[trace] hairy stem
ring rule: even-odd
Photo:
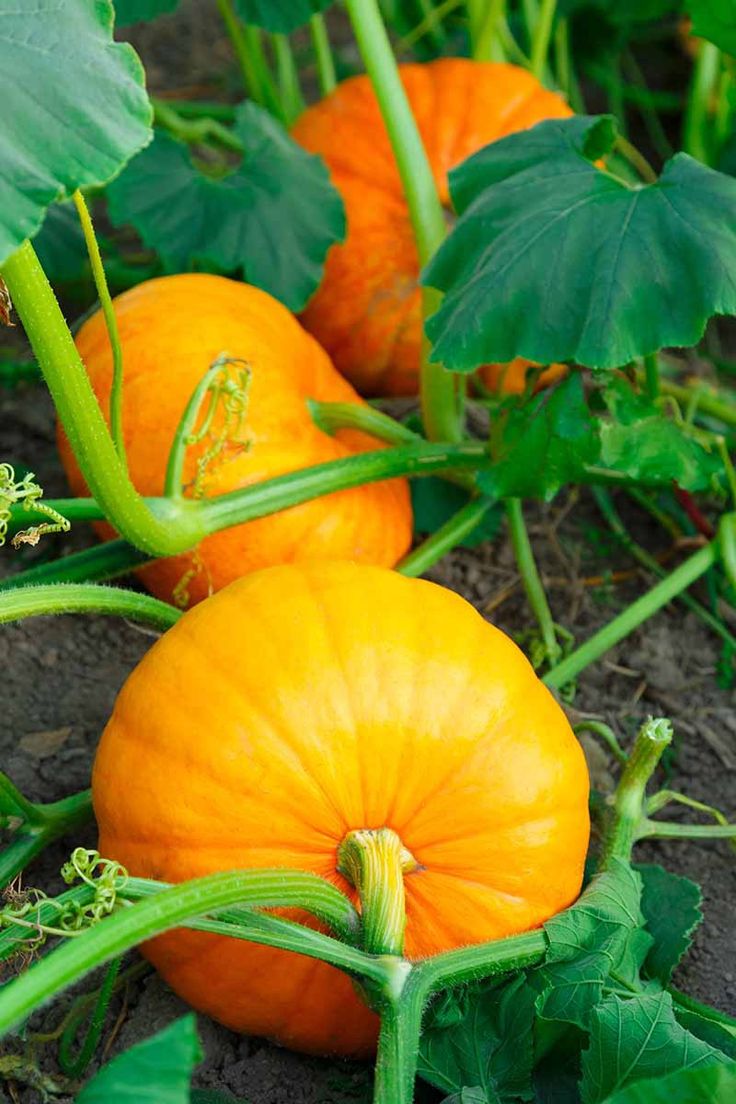
[[[6,886],[37,855],[50,843],[64,835],[74,832],[92,817],[91,791],[88,790],[53,803],[43,805],[30,803],[21,795],[4,774],[0,773],[0,826],[4,820],[15,819],[20,823],[11,836],[10,842],[0,853],[0,888]]]
[[[112,540],[49,562],[40,564],[0,580],[0,593],[24,587],[34,587],[46,584],[71,583],[87,583],[109,581],[151,560],[150,556],[142,553],[123,540]]]
[[[0,624],[29,617],[82,612],[118,616],[145,623],[162,630],[169,628],[180,618],[181,612],[168,604],[146,595],[131,591],[89,583],[55,583],[57,584],[20,587],[0,593]]]
[[[605,837],[601,863],[603,869],[613,857],[629,863],[634,842],[641,837],[642,826],[645,820],[643,811],[648,783],[665,749],[672,741],[672,726],[668,720],[661,718],[650,718],[641,727],[615,792],[611,826]]]
[[[397,163],[409,209],[421,267],[428,263],[445,236],[444,214],[431,169],[397,66],[380,12],[377,0],[345,0],[358,44],[375,91]],[[462,435],[462,417],[457,385],[452,375],[443,366],[430,363],[428,343],[425,338],[421,374],[422,413],[427,434],[432,440],[458,441]],[[423,311],[425,319],[439,307],[440,296],[436,289],[426,288],[423,292]]]

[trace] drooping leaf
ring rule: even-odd
[[[489,983],[468,989],[462,1018],[452,1023],[429,1021],[423,1032],[418,1071],[424,1079],[446,1092],[459,1094],[465,1089],[467,1097],[457,1096],[465,1104],[475,1104],[475,1098],[483,1104],[503,1104],[507,1101],[532,1100],[531,1076],[533,1061],[533,1025],[536,994],[522,974],[503,984]],[[467,1095],[471,1090],[477,1097]]]
[[[635,391],[624,377],[614,377],[608,383],[602,396],[613,418],[601,423],[601,443],[600,464],[607,469],[620,472],[649,485],[664,484],[675,481],[684,489],[693,491],[709,488],[714,476],[722,470],[722,461],[714,448],[711,452],[696,439],[685,434],[680,426],[667,417],[642,394]]]
[[[604,1104],[725,1104],[736,1099],[736,1064],[729,1063],[702,1068],[676,1071],[668,1076],[640,1081],[630,1085],[608,1097]]]
[[[174,11],[179,4],[179,0],[114,0],[116,23],[118,27],[127,26],[136,22],[152,20],[163,14]]]
[[[48,208],[42,227],[33,242],[37,255],[46,275],[51,282],[68,282],[79,280],[89,272],[89,265],[87,249],[76,210],[72,201],[59,204],[54,204]]]
[[[196,1029],[196,1018],[188,1014],[151,1038],[134,1046],[108,1063],[82,1090],[76,1099],[76,1104],[189,1104],[191,1073],[202,1056]]]
[[[724,1054],[686,1031],[675,1019],[670,995],[665,990],[653,993],[646,992],[624,999],[611,993],[591,1012],[590,1045],[582,1057],[582,1078],[580,1087],[582,1104],[598,1104],[627,1085],[644,1079],[664,1077],[675,1071],[699,1068],[724,1062]]]
[[[236,0],[236,9],[244,21],[278,33],[288,33],[309,22],[310,18],[331,6],[334,0]]]
[[[513,399],[505,412],[499,412],[493,420],[491,431],[491,451],[495,461],[493,467],[482,473],[479,481],[485,492],[496,497],[531,497],[550,500],[565,483],[582,481],[585,466],[596,461],[600,451],[598,424],[586,404],[580,373],[571,373],[565,380],[521,405]]]
[[[432,534],[469,502],[469,494],[458,486],[436,477],[426,476],[419,479],[413,479],[410,484],[415,530],[419,533]],[[471,548],[494,538],[499,532],[504,510],[499,506],[490,508],[476,529],[461,542],[461,546]]]
[[[2,105],[2,126],[0,130],[0,263],[39,230],[47,207],[56,200],[69,197],[78,187],[104,185],[150,140],[151,108],[144,87],[144,71],[132,47],[112,40],[113,10],[110,0],[79,4],[78,0],[38,0],[31,6],[12,0],[0,0],[0,101]]]
[[[676,875],[656,865],[636,865],[643,882],[642,908],[647,928],[654,940],[645,960],[644,968],[647,975],[667,985],[674,969],[690,946],[692,934],[702,920],[700,907],[702,900],[701,888],[688,878]]]
[[[424,282],[446,292],[441,308],[426,324],[433,346],[433,359],[456,371],[470,371],[487,362],[507,362],[520,355],[540,363],[571,361],[599,369],[616,367],[666,346],[691,346],[699,340],[711,315],[736,313],[736,181],[680,153],[667,163],[657,184],[631,186],[593,164],[613,147],[617,135],[612,117],[550,120],[491,144],[450,173],[451,196],[460,219],[424,273]]]
[[[244,161],[237,170],[219,180],[205,175],[193,165],[187,147],[167,134],[157,133],[153,144],[135,159],[109,189],[110,215],[115,225],[130,223],[137,229],[146,244],[158,252],[167,272],[184,271],[199,267],[226,273],[242,273],[249,282],[267,291],[293,310],[302,308],[319,283],[327,250],[345,234],[344,207],[321,159],[302,150],[267,112],[249,102],[238,107],[234,132],[245,148]]]
[[[640,939],[643,917],[640,906],[641,878],[626,864],[614,859],[609,870],[597,876],[591,881],[575,904],[546,923],[545,929],[550,941],[546,963],[531,975],[540,992],[537,1005],[540,1015],[547,1019],[572,1023],[584,1028],[588,1027],[593,1010],[601,1000],[605,982],[613,970],[629,976],[636,972],[651,942],[642,943]]]
[[[686,7],[693,20],[692,33],[708,40],[727,53],[736,55],[736,0],[687,0]]]

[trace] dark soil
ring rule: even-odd
[[[41,618],[0,628],[0,663],[4,686],[0,724],[0,766],[32,799],[51,801],[87,786],[95,745],[124,679],[150,645],[152,634],[120,621],[92,617]],[[736,692],[717,688],[718,641],[681,605],[672,605],[582,675],[571,714],[605,718],[625,740],[648,714],[668,714],[676,726],[676,746],[666,765],[668,784],[735,816]],[[638,573],[619,585],[589,581],[609,570],[631,570],[629,556],[611,540],[591,501],[584,495],[578,503],[562,502],[533,511],[533,541],[557,619],[583,641],[651,582]],[[252,1104],[350,1104],[370,1100],[371,1070],[364,1065],[306,1059],[259,1040],[240,1037],[200,1017],[205,1059],[195,1075],[196,1086],[223,1089]],[[662,864],[702,884],[705,919],[676,980],[678,987],[731,1013],[736,1013],[736,938],[733,921],[736,904],[736,865],[726,844],[669,843],[640,846],[639,858]],[[194,86],[205,97],[226,93],[232,74],[227,40],[212,32],[211,3],[185,3],[177,20],[164,19],[131,35],[145,59],[152,88],[184,94]],[[459,592],[515,637],[533,626],[507,540],[503,536],[475,550],[456,550],[430,576]],[[49,497],[67,492],[55,452],[51,404],[41,385],[0,394],[0,458],[34,469]],[[113,1002],[103,1038],[106,1058],[155,1032],[182,1014],[186,1007],[150,974]],[[40,548],[15,553],[7,546],[0,554],[0,574],[90,543],[90,534],[80,527],[69,538],[47,538]],[[51,849],[26,873],[26,883],[54,889],[55,875],[73,843],[94,844],[93,829]],[[36,1088],[0,1079],[1,1104],[36,1104],[44,1097]],[[665,550],[668,538],[639,515],[634,519],[638,538],[654,552]],[[611,787],[613,767],[606,754],[589,748],[592,773],[599,788]],[[33,1018],[32,1032],[52,1030],[60,1022],[69,998]],[[54,1043],[29,1056],[49,1077],[58,1077]],[[24,1042],[12,1039],[0,1054],[24,1054]]]

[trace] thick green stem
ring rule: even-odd
[[[332,436],[340,429],[355,429],[373,436],[388,443],[396,445],[423,441],[421,435],[415,432],[387,414],[375,408],[354,403],[326,402],[307,400],[307,406],[313,421],[322,431]]]
[[[317,68],[320,89],[322,96],[327,96],[335,89],[337,82],[335,66],[326,25],[324,18],[321,14],[316,14],[310,18],[310,27]]]
[[[382,985],[386,983],[387,969],[377,960],[333,938],[289,921],[244,909],[234,911],[238,924],[227,919],[197,920],[232,906],[248,904],[251,908],[289,906],[311,910],[312,892],[337,891],[319,878],[299,872],[247,870],[218,873],[167,888],[130,880],[123,894],[130,898],[138,891],[144,898],[132,907],[126,907],[61,946],[0,991],[0,1036],[24,1021],[28,1015],[89,972],[152,937],[183,924],[212,932],[233,935],[270,946],[277,946],[323,960]],[[298,882],[297,893],[288,894],[289,883]]]
[[[718,555],[717,542],[710,542],[689,558],[669,575],[551,670],[542,680],[550,687],[557,689],[572,681],[587,667],[672,600],[704,574],[716,562]]]
[[[637,839],[654,838],[699,839],[720,839],[731,840],[736,839],[736,824],[718,825],[697,825],[675,822],[659,821],[643,818],[640,823]]]
[[[408,980],[399,998],[386,1003],[381,1015],[381,1024],[375,1070],[373,1104],[413,1104],[423,1011],[428,996],[427,989],[419,975],[415,973]]]
[[[541,0],[538,14],[531,37],[531,71],[541,82],[547,65],[547,58],[557,4],[557,0]]]
[[[276,62],[279,96],[282,107],[285,125],[290,126],[301,113],[305,106],[299,82],[299,76],[288,37],[283,34],[274,34],[272,38]]]
[[[404,933],[406,922],[404,875],[416,869],[416,861],[403,845],[398,835],[389,828],[349,831],[338,848],[338,869],[358,891],[361,903],[363,949],[372,954],[400,957],[403,953]]]
[[[216,0],[219,10],[242,72],[246,94],[256,103],[281,117],[281,111],[277,92],[263,54],[258,28],[245,27],[238,18],[231,0]]]
[[[721,53],[717,46],[702,39],[698,45],[698,51],[685,114],[683,130],[683,148],[685,152],[707,164],[711,163],[714,154],[711,125],[713,114],[711,108],[719,81],[721,66]]]
[[[123,540],[113,540],[28,569],[17,574],[8,576],[0,580],[0,596],[4,591],[16,590],[21,587],[63,583],[86,583],[107,581],[124,574],[151,560],[150,556],[142,553]]]
[[[346,0],[346,5],[366,68],[373,84],[397,163],[408,204],[421,267],[427,264],[445,237],[445,218],[433,175],[398,69],[376,0]],[[452,375],[443,366],[430,363],[428,344],[425,337],[421,377],[422,412],[427,435],[433,440],[458,441],[462,435],[462,419],[457,385]],[[423,292],[423,313],[425,319],[439,307],[439,292],[427,287]]]
[[[603,869],[613,857],[629,863],[634,842],[640,838],[644,817],[643,812],[647,785],[665,749],[672,741],[672,726],[668,720],[661,718],[650,718],[642,725],[614,795],[611,829],[606,835],[601,862]]]
[[[500,28],[506,14],[506,0],[490,0],[477,5],[479,10],[471,25],[471,41],[473,58],[478,61],[506,61],[505,53],[499,37]]]
[[[169,628],[180,618],[181,612],[168,604],[144,594],[90,583],[55,583],[57,584],[21,587],[0,593],[0,624],[29,617],[82,612],[118,616],[145,623],[162,630]]]
[[[549,663],[555,663],[561,651],[556,635],[554,622],[543,585],[539,575],[524,520],[521,501],[516,498],[506,500],[506,509],[510,536],[525,593],[538,623]]]
[[[404,557],[396,566],[396,570],[405,576],[414,577],[420,576],[476,530],[483,520],[489,510],[494,504],[493,500],[479,497],[471,500],[423,542]]]
[[[92,814],[91,791],[86,791],[50,804],[34,804],[26,800],[4,774],[0,773],[0,826],[16,824],[9,844],[0,851],[0,889],[9,883],[37,855],[52,841],[75,831],[90,819]]]
[[[83,365],[56,299],[30,243],[26,242],[2,267],[2,272],[41,367],[63,426],[90,491],[104,509],[106,517],[123,536],[142,550],[161,555],[174,555],[196,545],[203,535],[197,514],[190,503],[159,500],[162,506],[160,515],[152,512],[134,488],[118,455]]]
[[[185,117],[172,107],[170,103],[154,97],[152,101],[154,109],[154,116],[156,124],[163,127],[183,142],[194,144],[213,142],[235,153],[243,153],[244,149],[242,142],[233,132],[217,120],[208,117],[194,118]]]
[[[110,431],[121,465],[127,470],[127,461],[124,443],[122,402],[123,392],[123,355],[115,313],[98,244],[89,210],[81,192],[76,190],[73,196],[85,241],[94,281],[107,329],[112,354],[113,370],[109,409]]]

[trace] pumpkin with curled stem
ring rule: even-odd
[[[155,496],[162,494],[169,451],[185,407],[208,368],[224,353],[246,365],[250,375],[240,443],[223,442],[226,448],[205,467],[203,482],[207,495],[222,494],[285,473],[383,446],[382,441],[348,428],[330,436],[314,425],[306,400],[363,403],[332,365],[328,356],[282,304],[255,287],[213,275],[187,274],[150,280],[115,298],[115,307],[124,359],[123,431],[131,480],[142,495]],[[398,479],[337,492],[207,537],[195,552],[162,560],[139,570],[151,592],[166,601],[184,589],[192,604],[251,570],[301,559],[338,558],[393,567],[411,544],[412,518],[407,481]],[[103,411],[108,411],[113,374],[112,354],[103,315],[99,311],[80,328],[76,343]],[[61,428],[58,444],[73,492],[78,495],[88,493],[81,473]],[[203,442],[187,449],[183,482],[191,484],[208,443]],[[225,414],[217,409],[212,430],[215,436]],[[108,525],[96,528],[104,537],[113,534]]]
[[[293,137],[306,149],[325,158],[333,181],[345,201],[348,229],[345,244],[333,246],[328,254],[324,281],[302,315],[305,325],[330,353],[337,368],[365,395],[408,395],[417,394],[422,340],[421,300],[418,257],[408,208],[390,142],[369,77],[359,76],[346,80],[330,95],[304,112],[293,127]],[[547,119],[572,115],[567,103],[520,66],[451,57],[426,64],[401,65],[400,74],[425,147],[442,204],[451,218],[448,170],[493,141]],[[482,368],[481,377],[489,390],[522,391],[529,362],[518,358],[509,365]],[[540,384],[551,382],[565,371],[557,364],[541,375]]]
[[[570,904],[579,893],[589,834],[587,769],[583,755],[563,712],[516,645],[459,596],[440,586],[380,568],[327,562],[268,568],[240,580],[189,612],[154,645],[124,686],[99,746],[92,779],[101,854],[119,861],[134,875],[176,882],[224,869],[296,867],[322,876],[355,898],[339,868],[339,847],[349,832],[391,828],[415,862],[405,875],[407,956],[416,958],[533,929]],[[378,1019],[361,1002],[347,977],[325,963],[237,940],[179,929],[147,944],[146,953],[178,995],[234,1030],[270,1037],[294,1049],[323,1054],[367,1055],[375,1046]]]

